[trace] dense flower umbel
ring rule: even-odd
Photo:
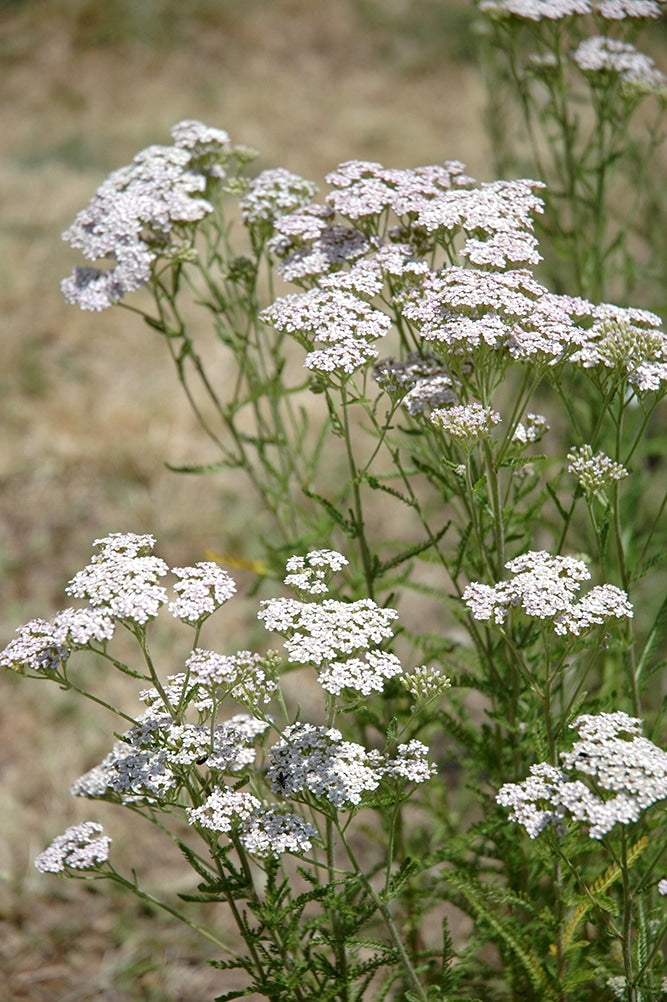
[[[209,182],[223,180],[226,172],[225,164],[235,155],[227,133],[192,121],[184,121],[173,127],[174,146],[151,146],[137,154],[131,164],[113,172],[99,188],[87,208],[81,211],[63,237],[72,247],[79,248],[89,260],[110,259],[116,263],[107,271],[96,268],[79,268],[61,284],[65,298],[83,309],[103,310],[150,280],[152,264],[161,256],[172,257],[182,252],[186,226],[197,222],[214,210],[212,204],[203,196]]]
[[[262,857],[281,855],[286,852],[298,854],[309,851],[317,832],[314,826],[295,815],[262,805],[261,800],[246,792],[216,787],[200,807],[188,809],[189,822],[218,833],[228,834],[233,832],[249,853]]]
[[[112,615],[120,619],[143,624],[157,615],[160,608],[167,600],[167,591],[156,582],[167,574],[169,569],[166,563],[159,558],[151,555],[156,540],[150,535],[138,535],[130,533],[117,533],[95,541],[94,545],[101,550],[92,556],[90,564],[72,578],[66,589],[68,595],[87,599],[91,605],[105,608]]]
[[[594,13],[607,20],[615,21],[626,18],[655,19],[661,17],[662,9],[659,0],[481,0],[478,6],[480,11],[492,17],[506,17],[513,16],[519,19],[536,22],[543,20],[559,20],[579,15]]]
[[[582,72],[589,75],[602,74],[606,77],[613,75],[617,77],[622,89],[630,95],[649,92],[667,93],[667,77],[657,69],[653,60],[630,44],[606,37],[597,36],[584,40],[572,54],[572,58]]]
[[[569,472],[576,477],[585,493],[589,494],[596,493],[613,482],[628,476],[628,472],[623,466],[601,452],[594,453],[589,443],[581,447],[572,449],[567,455]]]
[[[55,838],[49,847],[36,858],[35,865],[38,870],[45,873],[65,874],[69,871],[79,871],[95,869],[107,862],[111,838],[104,835],[102,826],[94,822],[84,822],[68,827],[64,833]]]
[[[514,577],[491,586],[477,582],[470,583],[462,594],[475,619],[502,624],[512,608],[520,607],[526,615],[553,622],[554,631],[558,634],[577,635],[610,619],[632,618],[633,610],[625,592],[609,584],[594,587],[577,602],[575,597],[583,581],[590,579],[590,572],[583,562],[574,558],[550,554],[545,551],[530,551],[504,565]]]
[[[536,838],[548,824],[563,825],[568,819],[588,825],[590,838],[600,839],[618,823],[628,824],[637,820],[642,812],[653,804],[667,798],[667,753],[641,735],[641,721],[622,712],[579,716],[571,726],[581,736],[569,752],[561,753],[564,769],[542,763],[531,767],[529,778],[521,783],[503,785],[497,796],[498,803],[509,809],[510,818],[524,826],[531,838]],[[593,782],[593,788],[585,781],[588,776]]]
[[[234,595],[236,591],[236,584],[229,574],[215,562],[208,561],[199,563],[191,567],[174,567],[171,572],[181,579],[174,587],[179,597],[169,605],[169,610],[174,617],[195,626],[200,623]]]

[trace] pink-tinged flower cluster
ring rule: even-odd
[[[657,68],[653,59],[637,50],[633,45],[611,38],[595,36],[582,41],[572,55],[572,59],[583,73],[589,75],[602,74],[606,77],[613,75],[617,77],[621,86],[631,94],[658,92],[663,94],[667,94],[667,77]]]
[[[667,753],[641,735],[641,721],[622,712],[579,716],[571,726],[580,736],[570,751],[561,753],[562,768],[543,763],[531,766],[529,778],[520,783],[504,784],[496,798],[498,803],[509,810],[510,818],[524,826],[530,837],[535,839],[550,823],[560,828],[569,820],[587,825],[590,838],[601,839],[617,824],[628,824],[638,820],[642,812],[654,804],[667,798]]]
[[[62,238],[92,261],[104,259],[114,262],[108,270],[95,267],[76,268],[71,277],[63,281],[62,290],[67,300],[83,309],[99,311],[109,307],[150,281],[153,264],[160,257],[172,257],[182,253],[187,243],[187,227],[197,223],[214,210],[211,202],[204,196],[209,183],[222,181],[226,174],[226,164],[235,156],[227,133],[195,121],[184,121],[172,128],[173,146],[150,146],[136,155],[131,164],[114,171],[99,188],[86,209],[82,210]]]
[[[243,221],[249,227],[266,227],[270,233],[278,219],[309,203],[317,192],[317,185],[283,168],[274,168],[263,171],[249,183],[247,192],[242,198],[240,204]]]
[[[387,358],[379,362],[374,366],[372,375],[375,380],[390,396],[394,398],[413,416],[424,414],[428,416],[434,409],[449,406],[458,402],[457,391],[458,383],[435,355],[411,353],[404,359]]]
[[[67,595],[88,600],[93,607],[101,607],[117,619],[143,624],[157,615],[161,606],[167,602],[167,592],[158,582],[169,570],[167,563],[151,554],[156,540],[150,535],[139,535],[131,533],[116,533],[95,541],[95,546],[99,547],[99,552],[93,555],[89,565],[74,576],[66,588]]]
[[[67,828],[64,833],[56,837],[49,847],[36,858],[35,867],[41,872],[46,873],[65,874],[69,871],[81,871],[97,869],[108,860],[111,838],[103,834],[103,826],[94,822],[84,822]]]
[[[52,620],[34,619],[18,628],[19,636],[11,641],[0,653],[0,666],[16,671],[21,674],[30,671],[49,674],[65,664],[73,650],[84,647],[93,641],[103,645],[112,638],[115,627],[115,620],[104,609],[86,608],[80,609],[68,608],[57,613]]]
[[[387,335],[391,324],[389,317],[350,292],[334,289],[313,289],[301,295],[289,295],[276,301],[262,313],[262,319],[280,331],[290,334],[308,349],[304,364],[308,369],[328,373],[337,371],[348,375],[378,356],[375,342]]]
[[[585,368],[598,368],[603,374],[605,369],[614,370],[620,378],[629,382],[637,392],[658,391],[667,381],[667,338],[662,328],[661,318],[652,312],[643,309],[619,307],[611,304],[601,304],[592,308],[593,324],[586,333],[586,341],[572,354],[572,362]]]
[[[550,554],[545,551],[530,551],[504,565],[513,576],[492,586],[477,582],[469,583],[462,596],[475,619],[501,625],[512,609],[519,608],[528,616],[543,620],[551,620],[555,634],[577,636],[612,619],[632,618],[633,609],[625,592],[609,583],[591,588],[580,600],[575,599],[583,581],[590,580],[590,572],[583,562],[574,558]]]

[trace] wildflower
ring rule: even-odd
[[[311,850],[313,840],[317,835],[317,831],[313,825],[294,814],[290,814],[271,808],[264,808],[256,811],[240,826],[239,838],[245,849],[252,855],[263,857],[276,857],[285,853],[300,854]]]
[[[327,206],[310,205],[275,221],[274,235],[267,243],[268,252],[279,259],[278,271],[285,280],[300,283],[336,272],[346,263],[353,262],[367,252],[372,247],[367,237],[355,229],[332,222],[334,214]]]
[[[623,1000],[626,998],[627,984],[627,979],[623,976],[619,975],[609,976],[606,982],[606,985],[609,989],[613,997],[613,998]]]
[[[620,464],[615,462],[602,452],[593,453],[591,445],[586,444],[579,448],[574,448],[567,454],[568,464],[568,472],[575,476],[585,493],[592,494],[601,490],[612,482],[628,476],[628,471]]]
[[[595,586],[578,602],[574,599],[583,581],[590,579],[590,572],[583,562],[571,557],[553,556],[544,551],[530,551],[504,564],[514,577],[491,586],[476,581],[468,585],[462,596],[475,619],[501,624],[511,608],[518,606],[528,615],[542,620],[552,619],[555,633],[577,635],[612,618],[631,618],[634,612],[625,592],[611,585]]]
[[[216,787],[201,806],[188,809],[187,813],[190,824],[197,824],[212,831],[227,834],[234,831],[248,852],[259,857],[278,856],[286,852],[298,854],[312,849],[312,840],[317,833],[314,827],[297,816],[274,809],[264,807],[256,797],[246,792]]]
[[[326,598],[322,603],[303,603],[294,599],[280,597],[262,601],[258,615],[267,630],[278,633],[286,638],[284,645],[290,662],[319,665],[326,661],[336,660],[341,655],[348,655],[371,648],[393,634],[392,622],[398,618],[398,614],[394,609],[380,608],[372,599],[363,599],[349,604]]]
[[[638,51],[633,45],[611,38],[595,36],[582,41],[572,55],[572,59],[583,73],[591,75],[602,73],[616,75],[622,87],[630,94],[657,92],[667,94],[667,77],[659,71],[650,57]]]
[[[89,565],[73,577],[66,588],[66,593],[76,597],[88,599],[92,606],[106,608],[112,616],[142,624],[156,616],[161,605],[167,601],[167,591],[157,584],[158,579],[168,572],[166,562],[150,554],[155,543],[153,536],[117,533],[95,541],[94,545],[100,547],[100,552],[94,554]]]
[[[390,209],[398,217],[417,216],[423,206],[457,183],[463,174],[463,165],[453,160],[442,166],[419,167],[405,170],[384,168],[380,163],[353,160],[341,164],[325,178],[333,189],[327,197],[327,203],[341,215],[348,219],[365,223]]]
[[[116,741],[111,751],[101,762],[75,781],[70,788],[71,795],[94,799],[109,799],[127,803],[142,801],[164,803],[178,786],[178,780],[168,761],[168,752],[163,748],[133,746],[131,742],[134,736],[138,743],[142,730],[133,735],[130,731],[127,740]]]
[[[308,368],[323,372],[341,372],[348,375],[378,354],[373,342],[386,335],[391,325],[390,318],[350,292],[334,289],[313,289],[301,295],[289,295],[276,301],[262,313],[262,319],[274,326],[277,330],[289,333],[310,351],[303,364]],[[315,340],[324,343],[324,348],[312,350]]]
[[[228,833],[252,816],[262,805],[258,798],[247,792],[241,791],[234,791],[228,788],[216,787],[206,799],[202,805],[197,807],[187,809],[188,822],[221,833]]]
[[[600,839],[618,823],[628,824],[637,820],[644,809],[667,797],[667,753],[641,736],[641,721],[622,712],[578,716],[571,726],[581,736],[570,751],[560,754],[565,770],[543,763],[531,767],[529,779],[517,784],[504,784],[496,798],[498,803],[508,808],[510,818],[523,825],[533,839],[550,823],[561,826],[567,818],[588,825],[590,838]],[[594,781],[594,790],[577,777],[577,773]]]
[[[0,666],[24,674],[26,670],[47,674],[57,671],[69,658],[71,651],[70,646],[56,639],[56,631],[53,623],[42,619],[33,619],[16,630],[19,636],[11,641],[0,653]]]
[[[652,19],[661,18],[663,11],[663,6],[660,0],[593,0],[593,10],[602,17],[608,20],[622,20],[626,18],[645,19]]]
[[[583,15],[591,12],[591,3],[587,0],[482,0],[477,7],[481,12],[495,18],[514,16],[519,19],[537,22],[544,20],[559,20],[576,15]]]
[[[430,416],[430,422],[453,437],[471,442],[489,433],[493,425],[501,421],[500,414],[490,408],[477,403],[462,405],[456,405],[442,409],[434,409]]]
[[[526,415],[526,419],[525,423],[519,421],[512,436],[512,440],[522,444],[535,443],[540,441],[544,434],[549,431],[550,427],[546,418],[542,415],[528,412]]]
[[[385,770],[385,775],[400,779],[404,779],[414,783],[423,783],[437,773],[437,768],[434,763],[430,763],[427,758],[429,751],[428,747],[420,741],[414,739],[406,744],[399,744],[395,758],[387,760]]]
[[[445,691],[451,687],[451,680],[433,667],[421,666],[413,669],[410,673],[406,673],[402,676],[401,681],[415,699],[417,706],[422,706],[438,697]]]
[[[360,804],[364,792],[375,790],[380,784],[383,774],[383,761],[379,752],[369,752],[360,745],[353,742],[344,741],[339,730],[299,723],[287,727],[281,740],[270,748],[267,755],[267,777],[274,791],[288,797],[305,792],[326,800],[337,809]]]
[[[240,201],[240,206],[243,220],[246,225],[252,227],[265,226],[271,231],[276,220],[309,203],[317,192],[317,185],[283,168],[276,168],[263,171],[251,182],[246,193]]]
[[[400,401],[401,405],[413,416],[430,413],[433,409],[452,405],[457,402],[456,384],[445,366],[432,354],[411,353],[403,361],[390,357],[374,364],[372,376],[386,392]]]
[[[215,562],[210,561],[199,563],[190,567],[174,567],[171,572],[181,579],[174,587],[179,597],[169,605],[169,610],[174,617],[194,626],[199,624],[235,594],[236,584],[229,574]]]
[[[314,595],[327,593],[330,576],[349,564],[344,556],[336,551],[328,550],[316,550],[310,552],[304,557],[295,555],[289,558],[286,564],[287,575],[284,580],[286,584],[297,592]]]
[[[84,822],[67,828],[64,833],[56,837],[49,847],[36,858],[35,866],[40,872],[62,874],[70,870],[78,871],[95,869],[108,860],[111,838],[102,834],[103,829],[100,824],[93,822]]]
[[[224,689],[237,702],[251,707],[259,702],[268,703],[277,688],[276,682],[268,675],[260,655],[246,650],[241,650],[232,655],[223,655],[197,647],[186,660],[187,676],[189,683],[215,694],[220,689]]]
[[[345,689],[368,695],[373,691],[383,691],[385,681],[402,673],[402,669],[399,659],[393,654],[382,651],[368,651],[360,658],[351,658],[344,661],[332,661],[320,671],[318,679],[323,689],[333,695],[338,695]]]
[[[667,339],[663,331],[661,318],[652,312],[642,309],[618,307],[610,304],[600,304],[592,309],[593,324],[586,333],[586,339],[571,357],[572,362],[585,368],[604,367],[615,371],[620,378],[628,380],[638,392],[657,390],[667,381]]]
[[[177,124],[172,131],[174,146],[151,146],[137,154],[130,165],[114,171],[99,188],[87,208],[81,211],[63,235],[64,240],[90,260],[111,259],[116,263],[108,270],[92,268],[75,269],[73,275],[61,284],[66,300],[84,309],[103,310],[149,281],[153,264],[161,256],[174,256],[181,252],[185,234],[184,227],[198,222],[213,211],[213,205],[203,196],[210,178],[221,179],[226,174],[222,163],[230,155],[229,138],[225,132],[208,128],[197,122],[188,121]]]
[[[503,244],[509,253],[504,256],[504,266],[512,260],[512,241],[518,239],[523,248],[519,256],[530,248],[529,258],[534,255],[534,246],[531,241],[521,240],[533,232],[533,215],[544,212],[544,202],[534,193],[546,186],[541,182],[528,178],[509,181],[502,180],[482,183],[477,187],[467,186],[444,192],[423,205],[416,219],[416,225],[430,234],[444,232],[453,235],[462,231],[470,242],[464,244],[462,255],[468,253],[472,260],[483,251],[479,242],[488,239],[495,242],[494,256],[503,258],[502,250]]]
[[[659,881],[657,886],[659,894],[663,896],[667,896],[667,879],[665,877]]]

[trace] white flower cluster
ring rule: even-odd
[[[174,567],[171,572],[181,579],[173,588],[179,597],[169,605],[169,610],[174,617],[194,626],[198,625],[232,597],[236,591],[236,584],[229,574],[215,562],[208,561],[199,563],[190,567]]]
[[[586,444],[578,448],[574,448],[567,454],[568,464],[567,470],[577,479],[586,494],[593,494],[603,489],[613,482],[628,476],[628,472],[623,465],[614,461],[602,452],[594,453],[590,444]]]
[[[254,227],[265,224],[271,231],[276,220],[309,203],[317,192],[317,185],[283,168],[273,168],[261,172],[250,184],[247,192],[240,201],[242,217],[245,224]]]
[[[360,804],[365,793],[376,790],[384,777],[408,780],[415,783],[424,782],[435,773],[435,766],[427,760],[428,748],[419,741],[412,741],[398,748],[396,757],[388,759],[376,750],[369,751],[357,743],[345,741],[340,731],[310,724],[297,723],[288,727],[279,741],[269,749],[267,757],[267,777],[274,792],[289,798],[307,793],[318,799],[322,799],[339,809],[346,809]]]
[[[52,620],[34,619],[18,628],[19,636],[11,641],[0,653],[0,665],[22,674],[27,670],[49,674],[67,662],[72,650],[85,646],[93,641],[103,644],[112,638],[115,627],[114,619],[103,609],[87,608],[80,609],[68,608],[57,613]]]
[[[557,20],[594,13],[607,20],[615,21],[627,18],[646,19],[656,19],[662,15],[662,7],[659,0],[480,0],[478,8],[481,12],[495,18],[513,16],[519,19],[536,22],[543,20]]]
[[[590,579],[590,572],[583,561],[542,551],[530,551],[504,564],[514,577],[491,586],[476,581],[468,585],[463,594],[463,599],[477,620],[502,624],[511,609],[518,606],[526,615],[543,620],[551,618],[556,634],[576,636],[611,619],[633,618],[633,610],[626,593],[612,585],[606,584],[592,588],[578,602],[574,599],[583,581]]]
[[[221,690],[226,690],[231,698],[244,705],[252,707],[261,702],[268,703],[277,688],[276,682],[267,674],[259,654],[246,650],[241,650],[231,655],[223,655],[213,651],[197,648],[186,659],[187,677],[189,686],[197,685],[200,690],[218,698]]]
[[[601,304],[592,308],[591,315],[593,322],[583,346],[572,355],[572,361],[585,368],[600,367],[616,370],[623,378],[627,378],[636,390],[643,392],[659,390],[667,380],[667,338],[662,329],[662,321],[658,315],[643,309],[618,307],[610,304]]]
[[[158,614],[160,608],[167,600],[167,591],[156,582],[168,572],[168,566],[162,559],[151,555],[155,540],[153,536],[128,533],[116,533],[95,541],[94,545],[100,548],[98,553],[94,554],[89,565],[74,576],[66,588],[66,593],[75,597],[87,599],[92,606],[105,608],[116,618],[143,624]]]
[[[108,860],[111,838],[103,834],[103,826],[94,822],[84,822],[67,828],[64,833],[56,837],[49,847],[36,858],[35,865],[38,870],[44,873],[62,874],[70,870],[78,871],[95,869]]]
[[[366,235],[351,227],[334,222],[334,213],[330,208],[320,205],[308,205],[296,212],[276,220],[274,228],[276,234],[267,242],[270,254],[279,260],[278,271],[287,282],[305,283],[339,269],[346,263],[352,262],[365,254],[372,246]]]
[[[312,289],[301,295],[292,294],[276,300],[260,317],[279,331],[290,333],[308,349],[304,364],[306,368],[323,372],[339,371],[348,375],[377,355],[376,341],[387,335],[391,325],[390,318],[350,292],[337,289]],[[320,342],[324,347],[314,348],[315,342]]]
[[[201,806],[187,810],[189,823],[217,832],[226,834],[233,832],[249,853],[261,857],[276,857],[286,852],[297,854],[309,851],[317,832],[314,826],[295,815],[263,806],[260,800],[247,792],[232,790],[228,788],[216,787]]]
[[[667,798],[667,753],[642,736],[640,720],[620,712],[578,716],[571,726],[581,735],[570,751],[560,754],[565,769],[542,763],[531,767],[529,778],[518,784],[504,784],[495,799],[502,806],[508,808],[510,818],[524,826],[531,838],[535,838],[549,824],[560,826],[568,819],[588,825],[590,838],[600,839],[618,823],[628,824],[637,820],[642,812],[655,803]],[[580,776],[591,778],[593,790]]]
[[[137,720],[135,725],[118,740],[103,761],[74,782],[71,788],[72,795],[95,799],[105,798],[127,803],[138,801],[159,802],[174,799],[180,787],[183,767],[197,765],[215,773],[237,773],[254,763],[256,755],[255,742],[268,728],[268,723],[242,713],[212,728],[211,724],[179,723],[168,713],[155,690],[147,690],[140,695],[150,708]],[[173,698],[175,694],[173,687],[168,687],[168,697]],[[184,677],[175,676],[177,687]]]
[[[550,427],[546,417],[543,415],[527,412],[525,422],[518,422],[513,435],[512,440],[522,444],[534,443],[539,442],[544,435],[549,431]]]
[[[501,421],[501,417],[499,413],[478,403],[471,403],[464,405],[456,405],[442,409],[434,409],[430,415],[431,423],[453,437],[458,439],[465,440],[471,443],[480,438],[489,434],[493,426]]]
[[[446,367],[432,354],[411,353],[403,360],[389,357],[375,364],[372,375],[375,380],[389,395],[398,399],[403,407],[413,416],[424,414],[428,415],[434,408],[441,408],[457,403],[456,384]]]
[[[601,74],[617,76],[623,90],[633,94],[657,92],[663,95],[667,94],[667,77],[658,70],[652,58],[638,51],[633,45],[611,38],[600,36],[595,36],[582,41],[572,55],[572,59],[583,73],[592,75]]]
[[[363,695],[369,695],[374,691],[383,691],[385,680],[401,675],[403,671],[400,661],[394,654],[383,651],[367,651],[360,657],[349,658],[343,661],[331,661],[320,670],[318,680],[324,691],[337,696],[347,689]]]
[[[181,252],[186,226],[197,222],[214,210],[212,204],[203,196],[209,180],[222,180],[226,174],[225,165],[234,153],[226,132],[207,127],[196,121],[184,121],[172,128],[173,146],[150,146],[136,155],[131,164],[113,172],[99,188],[87,208],[81,211],[62,237],[73,247],[81,250],[88,260],[112,259],[115,263],[111,269],[77,268],[61,285],[66,300],[86,310],[103,310],[149,281],[153,264],[159,256],[172,256]]]
[[[347,559],[337,551],[327,550],[310,551],[305,557],[295,555],[290,557],[286,564],[287,575],[284,580],[286,584],[298,593],[314,595],[325,594],[328,590],[328,583],[332,575],[348,565]]]

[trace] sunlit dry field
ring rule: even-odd
[[[164,463],[206,462],[208,450],[181,397],[163,343],[127,311],[83,315],[62,301],[58,283],[77,261],[59,236],[110,170],[125,163],[144,145],[169,142],[169,127],[182,118],[199,118],[260,151],[256,169],[281,165],[318,181],[341,160],[366,157],[399,167],[459,158],[481,180],[493,175],[483,128],[483,99],[467,5],[463,0],[341,0],[328,4],[297,0],[193,0],[189,3],[73,0],[0,3],[2,152],[0,162],[0,287],[3,361],[0,376],[0,643],[5,644],[18,624],[61,607],[65,581],[88,560],[92,540],[111,531],[154,532],[160,553],[171,564],[201,559],[207,550],[245,554],[253,513],[238,477],[220,474],[203,480],[173,474]],[[84,716],[56,691],[4,676],[0,717],[0,999],[15,1002],[114,1002],[204,1000],[236,984],[203,964],[206,948],[179,927],[99,885],[60,881],[37,874],[31,860],[66,825],[90,816],[90,807],[67,797],[68,785],[109,750],[109,724],[102,713]],[[125,871],[135,865],[147,887],[174,894],[190,887],[190,874],[116,807],[95,804],[95,813],[114,836],[114,857]],[[239,642],[249,622],[226,619],[220,644]]]

